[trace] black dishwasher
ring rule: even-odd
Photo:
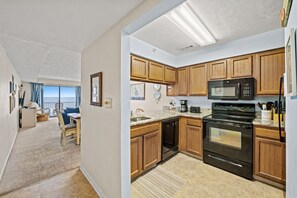
[[[179,123],[178,118],[171,118],[162,121],[162,161],[164,161],[178,153],[178,148],[179,130]]]

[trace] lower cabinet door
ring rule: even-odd
[[[137,176],[141,173],[143,169],[142,164],[142,156],[143,158],[142,149],[143,145],[142,144],[142,137],[135,137],[130,140],[130,151],[131,159],[130,157],[131,169],[131,179],[135,178]]]
[[[255,142],[255,175],[257,175],[274,181],[280,183],[285,184],[285,177],[286,179],[285,170],[285,143],[273,140],[262,138],[255,137]]]
[[[193,154],[198,156],[202,156],[202,134],[201,127],[189,125],[187,125],[186,128],[186,151]]]
[[[158,163],[161,159],[161,134],[159,130],[154,132],[153,132],[143,136],[143,150],[144,148],[143,155],[143,170],[145,170],[153,166]]]

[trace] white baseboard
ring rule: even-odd
[[[0,182],[1,180],[3,175],[7,164],[12,150],[16,140],[16,138],[18,134],[18,132],[17,132],[14,138],[13,142],[11,146],[8,154],[5,161],[3,168],[0,173]]]
[[[106,198],[106,197],[103,192],[96,183],[93,179],[89,174],[85,168],[84,168],[81,164],[80,169],[90,183],[99,196],[101,198]]]

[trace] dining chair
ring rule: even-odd
[[[62,131],[61,132],[61,143],[64,148],[66,144],[66,142],[67,136],[72,135],[72,136],[77,133],[77,131],[76,124],[71,123],[66,125],[64,123],[63,116],[62,118],[62,114],[59,110],[58,115],[58,120],[60,124],[60,127]]]

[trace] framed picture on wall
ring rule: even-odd
[[[296,80],[297,76],[296,65],[296,41],[295,36],[296,38],[295,30],[296,29],[292,28],[289,33],[288,38],[286,44],[285,51],[285,55],[286,71],[286,82],[287,80],[286,87],[286,96],[296,96],[297,94],[297,89]]]
[[[90,75],[90,104],[96,106],[102,106],[102,91],[103,89],[102,84],[102,80],[103,76],[102,72],[100,72]]]
[[[9,96],[9,112],[11,113],[13,110],[13,97],[11,96]]]
[[[130,99],[133,100],[145,100],[145,83],[137,83],[135,84],[131,84],[130,87]]]
[[[9,88],[11,94],[13,91],[13,82],[11,80],[9,83]]]

